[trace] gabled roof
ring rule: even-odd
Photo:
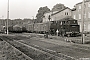
[[[51,14],[52,17],[54,15],[67,9],[68,9],[72,10],[71,9],[67,7],[55,13]]]

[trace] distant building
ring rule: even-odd
[[[49,21],[48,17],[51,16],[52,12],[47,12],[49,13],[45,13],[43,18],[43,22],[48,22]]]
[[[84,21],[84,31],[89,31],[90,33],[90,1],[88,0],[86,0],[85,2],[85,6],[84,10],[85,8]],[[82,22],[81,17],[82,19],[82,11],[83,5],[82,7],[82,2],[78,3],[75,5],[75,10],[73,11],[72,12],[73,15],[71,16],[75,19],[79,21],[78,22],[80,26],[80,31],[82,31],[82,27],[81,26]]]

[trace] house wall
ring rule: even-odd
[[[50,19],[51,17],[50,21],[54,21],[59,20],[65,17],[72,16],[72,12],[71,9],[68,8],[64,10],[59,12],[56,14],[54,14],[58,11],[52,12],[51,12],[44,14],[43,22],[48,22],[50,20],[48,18],[50,14]],[[53,15],[52,16],[52,14],[53,14]]]
[[[90,1],[86,2],[85,1],[85,6],[84,10],[85,8],[84,21],[84,31],[90,31],[90,27],[89,29],[90,23]],[[81,2],[80,4],[76,4],[75,6],[76,10],[72,12],[72,17],[77,20],[78,20],[78,24],[80,25],[80,33],[82,30],[82,25],[81,27],[82,23],[82,19],[81,21],[82,15],[82,11],[83,7]]]
[[[52,20],[55,21],[55,20],[59,20],[66,17],[73,15],[72,14],[70,9],[66,9],[52,16]]]

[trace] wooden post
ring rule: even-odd
[[[8,5],[7,10],[7,36],[8,34],[8,26],[9,14],[9,0],[8,0],[8,4],[7,7]]]
[[[85,41],[84,36],[84,19],[85,9],[84,11],[85,8],[84,3],[85,5],[85,0],[83,0],[82,7],[82,44],[84,44],[84,39]]]
[[[48,16],[49,22],[49,36],[50,34],[50,19],[51,19],[50,15]]]

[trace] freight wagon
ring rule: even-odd
[[[49,22],[45,23],[35,23],[34,26],[34,32],[40,33],[44,33],[49,32],[51,23]]]
[[[16,25],[14,26],[13,27],[13,32],[20,33],[22,32],[22,26]]]
[[[34,24],[33,23],[31,24],[26,24],[26,28],[27,32],[34,32]]]

